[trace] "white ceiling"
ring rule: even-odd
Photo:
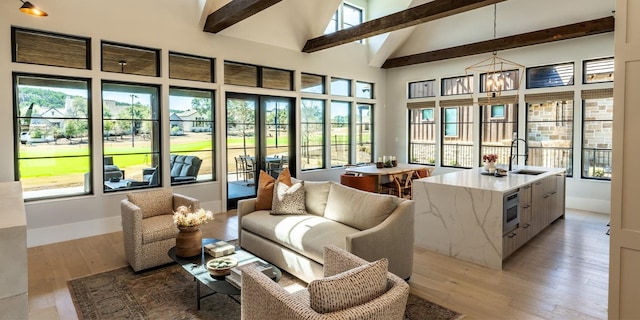
[[[493,38],[493,6],[488,6],[453,16],[429,22],[413,27],[374,37],[366,41],[370,54],[370,65],[379,66],[388,58],[413,54],[491,39]],[[342,0],[282,0],[282,1],[251,17],[218,33],[218,34],[300,51],[307,39],[321,35]],[[615,7],[615,0],[508,0],[497,4],[497,38],[610,16]],[[430,1],[426,0],[368,0],[367,16],[371,19],[397,12]],[[229,0],[207,0],[204,6],[203,18],[218,8],[229,2]],[[367,0],[357,0],[359,4]],[[200,23],[203,27],[204,18]]]

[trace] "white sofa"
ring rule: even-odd
[[[384,257],[389,260],[389,271],[404,279],[408,279],[412,274],[414,234],[414,201],[391,196],[361,191],[332,182],[305,181],[305,204],[307,215],[272,215],[270,210],[255,210],[256,199],[239,200],[237,209],[238,223],[239,245],[243,248],[301,279],[307,282],[323,277],[323,254],[325,245],[334,245],[369,261],[374,261]]]

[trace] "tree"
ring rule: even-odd
[[[243,152],[245,156],[247,155],[246,148],[246,138],[249,132],[251,132],[246,130],[248,125],[254,125],[255,121],[255,106],[251,101],[232,99],[228,99],[227,110],[228,123],[232,123],[236,126],[240,125],[240,132],[243,139]]]
[[[212,120],[212,114],[211,99],[199,98],[192,98],[191,103],[192,107],[202,116],[206,119],[208,120]]]

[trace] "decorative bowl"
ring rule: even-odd
[[[231,268],[235,267],[238,263],[238,259],[231,257],[221,257],[208,261],[206,265],[207,269],[212,276],[220,276],[229,275]]]

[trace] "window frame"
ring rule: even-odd
[[[461,76],[442,78],[441,81],[441,96],[451,96],[468,95],[474,93],[474,75],[468,75],[466,76]],[[449,81],[453,81],[457,82],[456,87],[460,85],[459,83],[466,83],[467,87],[467,91],[464,90],[464,84],[460,92],[456,92],[459,90],[451,90],[458,93],[447,93],[446,90],[448,89],[447,82]]]
[[[356,118],[354,126],[356,131],[355,133],[356,151],[355,157],[356,161],[356,164],[361,164],[370,163],[374,162],[374,139],[375,135],[374,114],[374,110],[375,106],[371,103],[356,103],[355,106],[356,110],[355,114]],[[360,151],[363,146],[368,146],[370,155],[368,160],[359,161],[359,157]],[[362,118],[361,111],[364,106],[368,107],[369,111],[370,118],[368,123],[362,122]],[[369,128],[369,139],[365,143],[363,136],[365,135],[360,133],[362,127],[366,127],[368,124]]]
[[[300,105],[300,149],[301,171],[307,171],[327,168],[326,167],[326,141],[327,143],[326,134],[326,127],[327,105],[326,100],[318,99],[302,98]],[[305,101],[317,102],[321,102],[320,110],[320,114],[318,122],[305,121],[306,119],[306,115],[303,109]],[[306,144],[303,140],[308,130],[303,129],[305,125],[315,125],[319,125],[321,138],[320,144]],[[321,164],[318,166],[304,167],[304,154],[305,146],[307,149],[307,158],[312,159],[308,154],[308,147],[317,147],[320,151],[320,158]]]
[[[546,65],[527,67],[525,71],[526,83],[526,89],[540,89],[545,88],[564,87],[573,86],[575,83],[575,75],[576,71],[575,68],[575,64],[572,60],[571,62],[558,63]],[[568,66],[571,65],[571,75],[569,79],[565,85],[564,83],[558,84],[553,84],[545,86],[532,86],[532,77],[531,73],[537,70],[541,70],[544,68],[556,68],[562,66]],[[558,74],[558,80],[563,81],[561,76]]]
[[[352,155],[352,142],[353,138],[352,133],[352,123],[351,119],[353,104],[352,102],[339,100],[331,100],[330,105],[331,109],[329,113],[330,119],[330,123],[329,130],[330,132],[328,145],[332,148],[338,146],[348,146],[346,151],[347,157],[344,164],[338,163],[334,165],[334,160],[330,153],[330,158],[329,167],[334,168],[343,166],[347,164],[351,163]],[[343,143],[333,143],[330,137],[334,135],[334,129],[339,128],[345,125],[334,121],[334,117],[333,110],[334,103],[346,105],[347,114],[344,118],[346,122],[347,141]],[[340,161],[343,159],[336,159],[336,161]]]
[[[419,81],[409,82],[407,86],[407,95],[408,99],[413,99],[424,98],[435,97],[437,92],[436,83],[436,79],[432,79],[430,80],[425,80]],[[420,84],[427,89],[424,90],[428,93],[422,95],[412,94],[419,90],[412,89],[413,86],[417,86]]]
[[[184,53],[173,51],[168,52],[169,57],[168,61],[169,61],[167,74],[169,79],[185,80],[190,81],[202,82],[209,83],[215,83],[215,58],[213,58]],[[204,80],[199,80],[192,78],[185,78],[172,76],[172,68],[171,57],[173,56],[177,56],[188,59],[206,60],[209,61],[210,67],[209,71],[210,73],[210,79],[206,81]]]
[[[602,98],[582,98],[582,121],[581,154],[581,159],[580,174],[582,179],[605,181],[611,181],[612,168],[611,157],[611,152],[612,148],[609,148],[609,166],[604,168],[602,171],[602,177],[597,177],[595,168],[592,175],[587,175],[586,172],[589,168],[585,168],[587,159],[586,154],[586,149],[592,149],[595,153],[600,150],[606,150],[608,149],[592,148],[585,148],[585,142],[586,136],[585,132],[588,123],[598,123],[609,122],[613,127],[613,112],[610,119],[600,119],[586,120],[586,114],[587,102],[590,100],[611,100],[612,109],[616,107],[613,101],[613,97]],[[612,139],[612,135],[608,138]]]
[[[582,79],[583,83],[584,84],[607,83],[613,83],[614,81],[614,57],[604,57],[606,58],[601,58],[584,60],[582,65],[583,75]],[[588,80],[589,75],[597,74],[598,73],[589,74],[588,71],[589,67],[588,64],[590,63],[602,61],[608,61],[606,60],[611,60],[611,71],[609,71],[610,76],[611,80],[591,81]]]
[[[65,34],[44,31],[12,26],[11,29],[11,61],[15,63],[21,63],[37,65],[41,65],[86,70],[91,70],[92,61],[91,56],[91,38]],[[38,63],[18,61],[18,38],[17,33],[22,32],[60,38],[71,40],[83,41],[85,48],[85,64],[83,68],[68,66],[69,65],[54,64]]]
[[[93,163],[92,158],[93,154],[92,135],[93,137],[92,116],[92,79],[88,78],[61,76],[55,75],[14,72],[12,75],[12,84],[14,88],[13,105],[14,157],[14,177],[16,181],[23,181],[23,177],[20,172],[20,164],[21,160],[33,159],[37,160],[41,159],[78,158],[87,157],[87,172],[84,173],[84,189],[80,192],[75,192],[71,190],[48,195],[30,197],[29,192],[23,183],[24,197],[25,202],[49,199],[63,198],[90,194],[94,193],[91,187],[91,177],[93,173]],[[50,119],[72,120],[73,119],[84,119],[87,123],[87,141],[86,154],[79,153],[71,156],[53,156],[22,157],[20,150],[22,143],[22,130],[20,122],[23,117],[19,115],[18,109],[19,107],[20,91],[18,87],[18,79],[21,77],[38,78],[65,81],[69,81],[82,82],[86,84],[86,117],[54,117]],[[30,127],[32,119],[49,119],[49,117],[37,117],[29,116],[30,120]],[[68,188],[61,188],[51,189],[49,184],[45,184],[48,190],[64,190]],[[48,145],[51,141],[44,141]],[[25,141],[25,145],[30,144]],[[54,141],[58,139],[54,137]]]
[[[111,41],[103,40],[100,43],[100,58],[101,56],[100,70],[103,72],[119,73],[133,75],[156,77],[161,77],[161,62],[160,49],[146,47],[134,45],[115,42]],[[125,66],[132,62],[126,60],[122,58],[116,63],[120,64],[121,70],[120,72],[112,70],[106,69],[105,71],[105,45],[114,47],[118,47],[124,50],[135,50],[148,52],[153,54],[155,58],[154,69],[155,67],[155,74],[148,74],[137,72],[126,72]]]

